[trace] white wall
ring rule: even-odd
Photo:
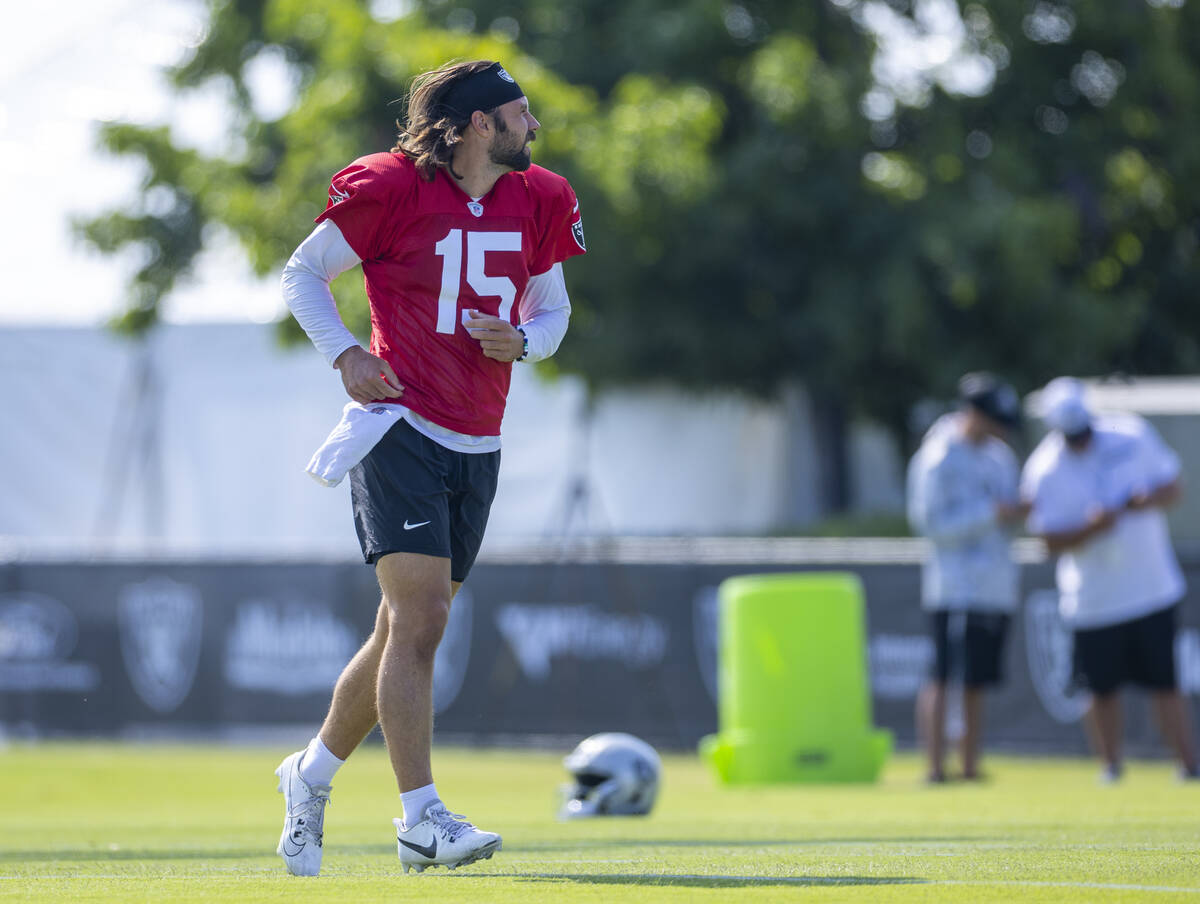
[[[729,395],[692,396],[665,387],[607,394],[597,403],[592,431],[591,464],[601,513],[621,532],[648,534],[671,533],[753,533],[771,529],[782,517],[779,489],[786,463],[785,423],[779,408]]]
[[[342,404],[337,376],[314,354],[277,349],[268,326],[168,326],[155,335],[152,349],[160,414],[160,482],[136,448],[138,348],[132,343],[97,329],[16,328],[0,331],[0,415],[8,426],[0,446],[0,467],[14,478],[0,505],[0,535],[98,551],[147,543],[148,507],[162,518],[161,542],[172,549],[211,552],[285,548],[290,544],[341,546],[354,535],[347,527],[345,489],[323,492],[303,471],[307,456],[336,420]]]
[[[309,456],[336,422],[345,401],[339,378],[311,348],[280,349],[269,324],[162,326],[152,338],[157,391],[161,392],[160,483],[132,448],[138,347],[101,329],[7,328],[0,331],[0,466],[7,488],[0,496],[0,535],[10,547],[57,546],[68,552],[157,549],[196,554],[292,553],[343,557],[357,554],[346,485],[323,489],[302,472]],[[694,396],[666,388],[604,394],[594,402],[590,431],[582,426],[587,394],[579,379],[543,380],[532,368],[516,367],[505,425],[501,482],[489,525],[490,539],[559,536],[570,513],[570,530],[581,533],[721,535],[771,532],[788,519],[782,489],[789,475],[816,473],[810,450],[795,441],[782,408],[729,395]],[[572,489],[583,476],[588,492],[584,505],[570,506]],[[161,538],[147,537],[155,511],[161,519]]]
[[[852,496],[852,507],[857,511],[867,513],[903,512],[905,507],[905,465],[898,455],[895,440],[882,426],[868,423],[857,423],[851,433],[849,445]]]

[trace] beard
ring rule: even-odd
[[[522,137],[510,130],[498,114],[494,119],[498,137],[489,151],[489,158],[492,163],[514,171],[525,171],[532,165],[530,144],[536,138],[527,131]]]

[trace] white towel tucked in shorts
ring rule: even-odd
[[[402,406],[375,402],[365,405],[352,401],[345,405],[341,419],[323,443],[314,453],[305,470],[319,483],[331,487],[339,485],[350,469],[360,462],[402,416],[406,409]]]

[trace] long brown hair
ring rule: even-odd
[[[454,145],[461,141],[463,132],[470,122],[470,112],[465,118],[440,103],[452,86],[461,79],[486,69],[494,64],[489,59],[448,64],[417,76],[411,84],[408,96],[407,124],[397,121],[399,132],[392,153],[402,153],[414,161],[421,178],[432,182],[439,166],[449,166],[452,159]]]

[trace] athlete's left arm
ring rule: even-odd
[[[530,277],[519,305],[520,322],[528,341],[528,354],[524,361],[533,362],[548,358],[556,352],[567,330],[571,309],[561,261],[543,273]]]
[[[1147,492],[1134,494],[1127,502],[1126,508],[1134,511],[1157,507],[1166,508],[1178,503],[1183,493],[1182,481],[1179,477]]]
[[[1135,511],[1150,508],[1167,508],[1178,502],[1183,494],[1182,468],[1179,456],[1162,438],[1160,434],[1148,422],[1140,421],[1140,460],[1146,476],[1144,484],[1133,493],[1127,503],[1127,508]]]

